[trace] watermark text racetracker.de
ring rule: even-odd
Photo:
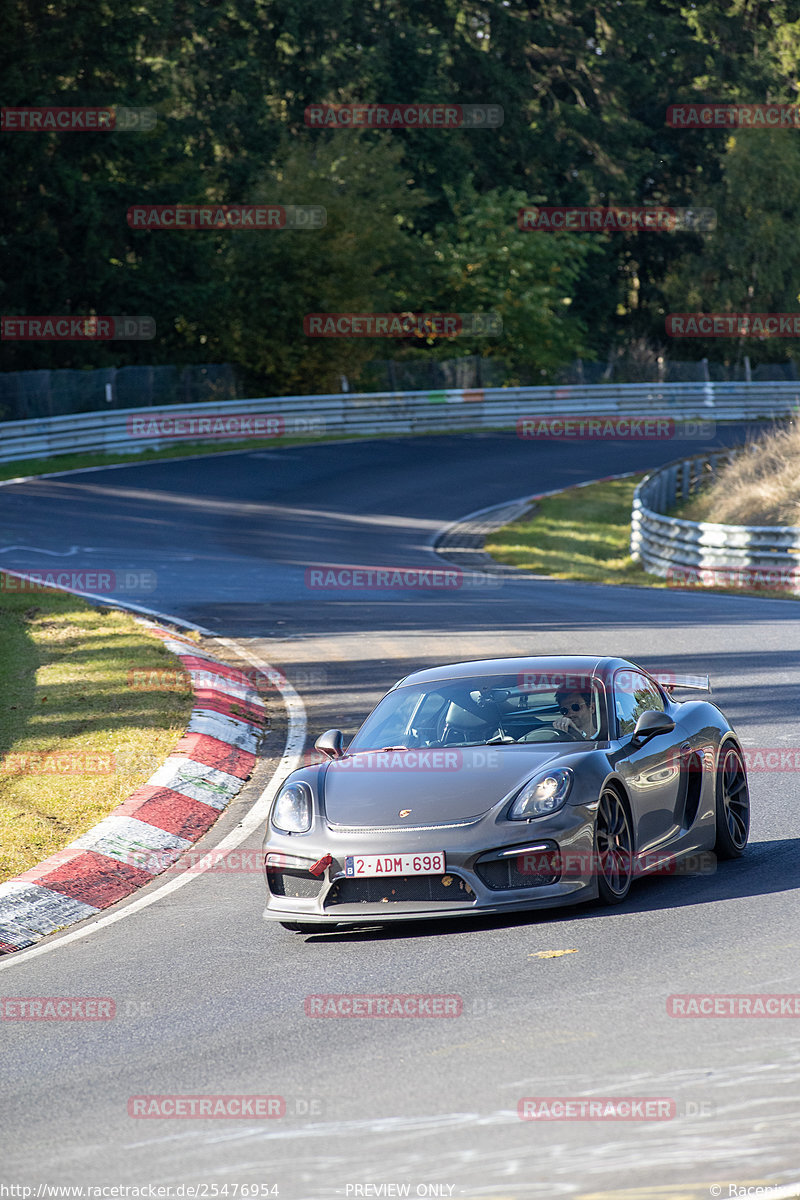
[[[700,587],[739,588],[745,590],[764,590],[794,593],[800,590],[800,570],[796,567],[787,568],[773,567],[748,567],[732,564],[712,566],[669,566],[664,577],[668,586],[677,588]]]
[[[0,1184],[0,1200],[11,1197],[21,1200],[106,1200],[254,1200],[280,1196],[280,1185],[270,1182],[248,1183],[214,1183],[203,1182],[184,1184],[116,1184],[94,1185],[65,1185],[41,1183],[36,1186],[17,1184]]]
[[[203,874],[209,872],[220,874],[254,874],[263,875],[265,865],[263,849],[254,847],[225,850],[214,848],[203,850],[191,847],[143,848],[120,848],[114,852],[114,862],[155,876],[164,872],[172,874]],[[48,857],[48,864],[54,868],[62,864],[67,866],[74,860],[75,850],[61,850]],[[272,851],[270,856],[278,868],[288,864],[285,856]]]
[[[474,313],[341,313],[309,313],[303,319],[303,329],[306,337],[337,338],[398,338],[413,337],[419,339],[470,337],[497,337],[503,333],[502,319],[499,314],[490,312]]]
[[[800,1018],[800,993],[780,994],[673,994],[668,997],[666,1003],[667,1014],[674,1018],[729,1018],[757,1018],[761,1019],[778,1018]]]
[[[102,1021],[115,1019],[116,1014],[116,1001],[110,997],[73,996],[69,997],[33,997],[5,996],[0,998],[0,1021]]]
[[[591,692],[598,682],[597,677],[593,672],[549,671],[531,669],[518,672],[515,685],[523,692],[538,693],[578,693]],[[648,674],[668,692],[680,684],[701,687],[707,682],[704,676],[678,675],[671,671],[653,670]],[[633,669],[619,669],[614,676],[614,690],[618,693],[634,694],[642,685],[642,673]]]
[[[553,232],[563,231],[608,233],[621,232],[710,232],[716,228],[717,218],[715,210],[708,208],[680,208],[656,206],[524,206],[517,211],[518,230]]]
[[[322,436],[326,433],[326,420],[316,415],[265,413],[251,413],[233,414],[223,411],[188,412],[177,415],[172,412],[157,412],[128,416],[127,421],[127,435],[133,439],[176,440],[180,439],[204,441],[211,440],[228,440],[271,439],[285,437]]]
[[[164,765],[163,757],[146,750],[140,751],[123,749],[110,752],[85,747],[76,750],[37,748],[9,752],[0,756],[0,777],[47,776],[51,777],[70,776],[124,776],[152,774]],[[212,768],[206,768],[206,785],[210,793],[214,790]],[[65,862],[69,861],[71,851],[56,851],[49,859],[58,859],[60,855],[66,854]],[[133,865],[138,865],[132,857]],[[131,851],[132,855],[140,853]]]
[[[783,103],[772,104],[719,102],[699,103],[670,104],[667,109],[666,124],[670,127],[678,129],[741,128],[757,129],[800,128],[800,106]]]
[[[452,748],[425,748],[409,750],[369,750],[349,752],[336,760],[336,772],[369,773],[390,773],[400,771],[416,772],[467,771],[497,770],[502,766],[502,755],[496,749],[483,747],[470,747],[466,754],[459,749]],[[327,760],[323,753],[311,747],[302,753],[302,766],[315,766]]]
[[[305,107],[304,122],[309,128],[324,129],[374,129],[381,130],[408,129],[444,130],[459,129],[496,129],[503,125],[505,110],[498,104],[398,103],[351,103],[345,104],[317,103]]]
[[[157,113],[156,109],[111,106],[107,107],[3,107],[0,111],[0,131],[7,133],[92,132],[148,132],[157,126]]]
[[[517,436],[524,440],[569,440],[573,441],[596,440],[687,440],[712,437],[715,432],[715,423],[707,420],[679,419],[663,416],[646,416],[607,414],[563,414],[559,415],[531,415],[517,419]]]
[[[152,1000],[141,1000],[128,997],[117,999],[111,997],[69,996],[24,997],[20,996],[5,996],[0,999],[0,1020],[12,1022],[21,1021],[103,1021],[124,1018],[151,1018],[154,1014],[154,1004]]]
[[[474,588],[496,588],[502,586],[503,580],[501,575],[483,571],[466,571],[456,567],[428,568],[381,566],[338,567],[321,565],[306,568],[305,573],[305,587],[311,590],[338,592],[383,591],[405,590],[420,591],[451,591]]]
[[[800,313],[695,313],[671,313],[665,319],[665,331],[668,337],[720,338],[800,338]]]
[[[560,849],[549,849],[519,854],[513,861],[519,874],[541,877],[553,876],[562,879],[606,878],[608,871],[608,857],[601,854],[576,852]],[[717,857],[709,850],[683,856],[678,856],[668,853],[643,853],[636,856],[632,864],[633,873],[635,877],[656,875],[683,876],[711,875],[717,871]]]
[[[678,1113],[675,1099],[662,1097],[633,1097],[623,1096],[601,1097],[585,1097],[551,1096],[547,1097],[524,1097],[519,1100],[517,1110],[519,1119],[525,1121],[658,1121],[674,1119]]]
[[[518,1101],[517,1112],[519,1120],[533,1122],[560,1121],[669,1121],[678,1118],[712,1118],[716,1116],[716,1107],[711,1101],[700,1099],[689,1099],[679,1102],[673,1098],[645,1096],[551,1096],[547,1097],[523,1097]]]
[[[133,229],[189,230],[200,231],[220,230],[245,231],[274,231],[286,229],[310,230],[324,228],[327,222],[327,211],[322,205],[291,205],[230,203],[226,204],[194,204],[133,205],[127,209],[127,224]]]
[[[450,1019],[460,1017],[463,1011],[463,1001],[461,995],[449,994],[318,994],[306,996],[304,1003],[305,1015],[312,1018],[370,1018],[421,1019],[433,1018]]]
[[[120,571],[94,568],[88,570],[74,569],[17,569],[13,572],[3,571],[0,575],[0,593],[41,593],[54,594],[61,591],[69,591],[94,594],[144,594],[153,592],[157,585],[157,573],[149,569]]]
[[[800,747],[787,747],[741,747],[747,772],[800,772]]]
[[[127,687],[137,691],[160,691],[186,693],[199,689],[214,688],[227,675],[243,685],[257,691],[279,691],[287,686],[315,688],[323,686],[327,683],[327,670],[321,666],[300,666],[292,670],[291,680],[282,672],[274,667],[264,670],[246,667],[231,669],[221,667],[196,670],[174,668],[130,667],[127,674]]]
[[[296,1112],[290,1099],[282,1095],[242,1094],[192,1095],[188,1094],[146,1094],[129,1097],[127,1105],[128,1116],[135,1119],[213,1119],[236,1120],[257,1119],[272,1120],[294,1115],[313,1115],[310,1111]],[[322,1110],[321,1101],[315,1098],[315,1111],[318,1116]],[[304,1103],[303,1108],[309,1103],[306,1097]]]
[[[0,337],[5,341],[98,341],[121,340],[153,340],[156,335],[156,324],[154,318],[148,315],[126,316],[71,315],[3,315],[0,319]]]
[[[87,749],[79,751],[34,750],[9,752],[0,757],[0,777],[18,777],[34,775],[87,777],[100,775],[107,776],[119,773],[115,753],[97,752]]]

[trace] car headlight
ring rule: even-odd
[[[561,768],[537,777],[524,786],[510,809],[508,816],[510,820],[524,820],[552,814],[560,809],[565,803],[571,787],[573,776],[572,770]]]
[[[295,782],[284,785],[274,803],[271,820],[273,827],[283,832],[301,833],[310,830],[312,817],[312,800],[310,787],[304,782]]]

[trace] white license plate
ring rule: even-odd
[[[349,856],[345,858],[345,872],[347,876],[365,877],[404,876],[438,874],[445,873],[445,852],[426,852],[424,853],[406,853],[395,855],[375,855]]]

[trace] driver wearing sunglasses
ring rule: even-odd
[[[594,736],[595,732],[592,711],[590,692],[556,692],[556,699],[561,715],[553,719],[553,728],[577,738],[584,739]]]

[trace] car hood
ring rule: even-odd
[[[326,768],[322,785],[327,819],[331,824],[361,828],[438,825],[480,817],[538,771],[576,756],[575,746],[557,745],[450,748],[435,750],[365,752],[334,761]],[[400,817],[400,811],[411,810],[406,818]]]

